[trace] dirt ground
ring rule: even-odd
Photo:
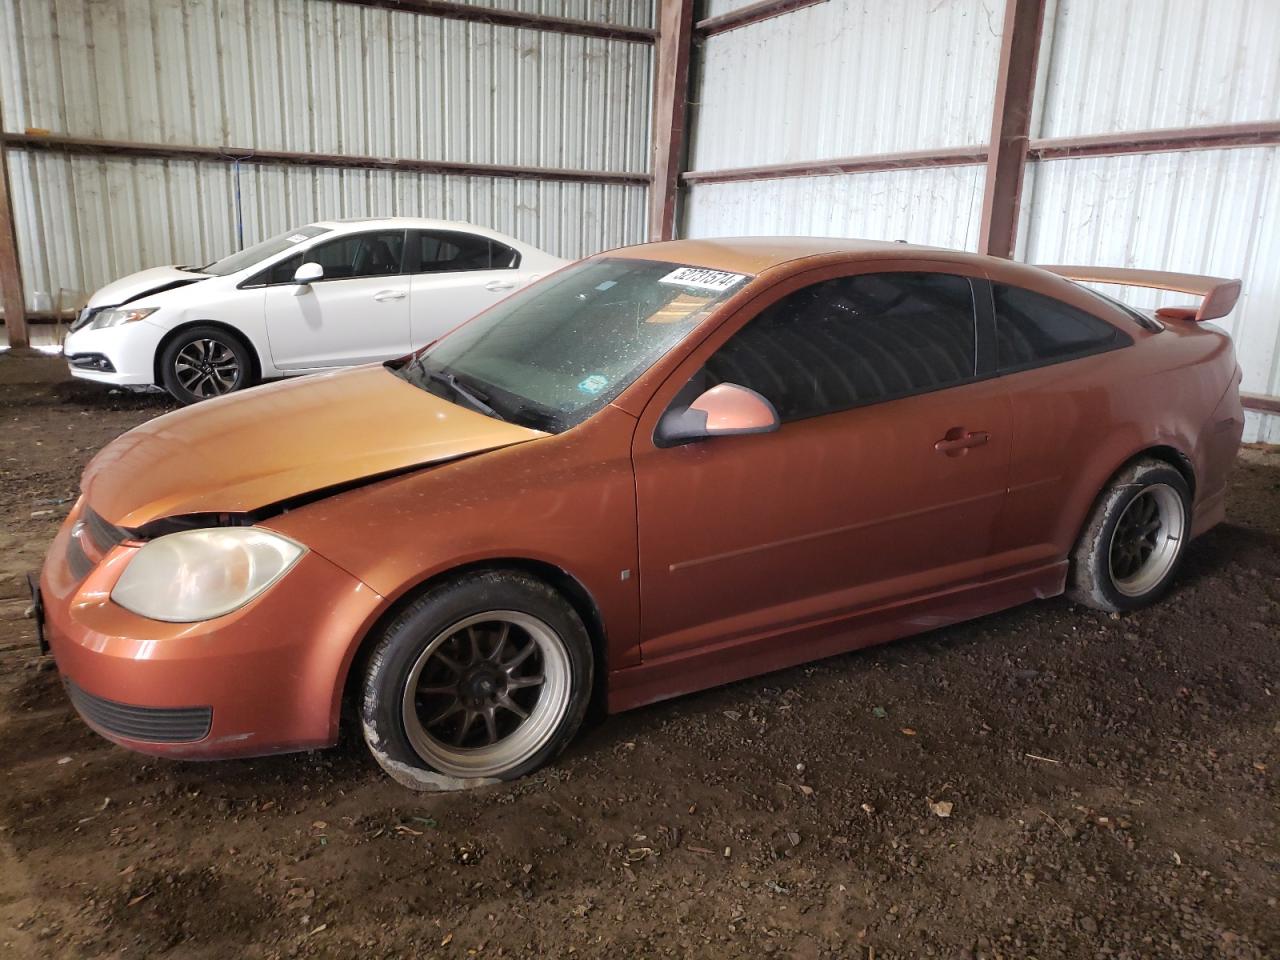
[[[462,795],[413,795],[383,777],[355,738],[329,752],[250,761],[191,764],[150,760],[110,746],[78,722],[48,664],[35,659],[21,573],[38,566],[90,454],[120,432],[167,409],[164,399],[128,397],[58,382],[56,362],[0,358],[0,896],[0,957],[623,957],[1267,958],[1280,956],[1280,453],[1247,450],[1235,474],[1227,524],[1193,544],[1174,595],[1153,610],[1116,619],[1050,600],[947,630],[617,716],[586,731],[555,766],[519,783]]]

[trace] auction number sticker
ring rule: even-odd
[[[745,275],[708,269],[691,267],[681,267],[660,278],[659,283],[691,287],[719,292],[728,291],[745,279]]]

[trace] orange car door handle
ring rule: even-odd
[[[961,428],[954,428],[942,439],[937,441],[934,445],[935,450],[949,454],[957,453],[987,443],[990,438],[990,433],[983,431],[966,432]]]

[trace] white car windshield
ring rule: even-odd
[[[737,291],[751,278],[745,275],[662,262],[625,259],[600,259],[580,262],[503,301],[404,362],[390,365],[400,376],[423,389],[498,418],[554,432],[572,427],[609,402],[691,331],[715,307]]]
[[[298,244],[330,231],[330,228],[313,225],[307,225],[283,233],[202,267],[190,269],[195,272],[216,276],[227,276],[249,268],[267,259],[290,249]]]

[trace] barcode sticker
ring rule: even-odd
[[[719,292],[724,292],[731,289],[745,279],[745,275],[693,267],[681,267],[660,278],[659,283],[691,287]]]

